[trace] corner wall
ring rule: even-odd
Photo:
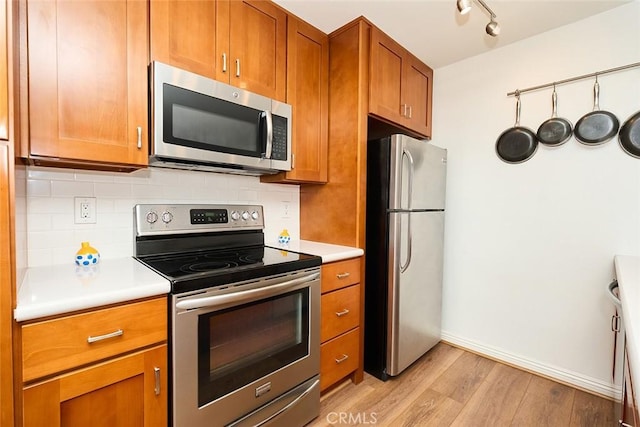
[[[506,96],[507,92],[640,61],[640,2],[636,1],[593,17],[487,53],[435,70],[433,144],[449,149],[443,309],[443,339],[605,395],[616,395],[611,379],[613,337],[609,322],[614,310],[604,290],[614,276],[613,261],[614,254],[640,255],[640,161],[623,152],[616,139],[597,147],[582,146],[573,138],[558,148],[541,147],[529,161],[515,165],[503,163],[495,154],[495,141],[502,131],[514,125],[515,98]],[[600,107],[617,114],[621,123],[640,108],[640,68],[600,77]],[[593,108],[593,78],[558,86],[558,114],[574,123]],[[521,124],[534,130],[551,115],[551,88],[523,94]]]

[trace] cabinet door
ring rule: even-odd
[[[33,158],[64,159],[95,163],[141,165],[147,165],[147,80],[148,46],[147,2],[132,0],[115,0],[111,1],[28,1],[28,62],[30,153]]]
[[[408,121],[407,127],[426,137],[431,137],[432,97],[433,71],[427,66],[412,56],[408,56],[405,69],[405,84],[403,88],[405,90],[403,98],[404,102],[408,105],[408,111],[406,117]]]
[[[41,383],[25,387],[23,391],[24,413],[24,426],[44,426],[57,427],[61,426],[122,427],[153,427],[167,425],[167,346],[163,345],[154,348],[69,373]]]
[[[286,56],[287,16],[285,12],[270,1],[258,0],[231,1],[227,0],[218,0],[220,15],[228,8],[228,23],[229,27],[228,42],[229,62],[228,66],[229,74],[229,83],[234,86],[242,88],[282,101],[286,100]],[[224,43],[223,27],[219,26],[218,48]],[[219,22],[225,19],[219,15]],[[225,52],[222,48],[218,52]]]
[[[8,79],[8,64],[7,23],[7,3],[5,0],[0,6],[0,139],[5,140],[9,140],[9,132],[8,128],[9,118],[9,102]]]
[[[310,25],[293,17],[288,17],[287,56],[287,102],[293,106],[292,153],[294,158],[292,171],[263,177],[262,182],[327,183],[328,119],[328,66],[329,56],[327,35]]]
[[[403,72],[405,51],[400,45],[380,31],[372,28],[371,39],[370,81],[369,113],[402,125],[405,119],[404,114],[407,108],[402,98],[403,89]]]
[[[151,60],[155,60],[211,78],[215,78],[216,66],[216,33],[217,29],[216,14],[216,2],[209,0],[183,1],[176,0],[152,0],[150,4],[151,50]]]

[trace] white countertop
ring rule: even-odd
[[[273,243],[267,245],[270,246],[292,251],[297,252],[320,256],[323,263],[327,263],[362,256],[365,250],[358,248],[303,240],[295,240],[285,244]]]
[[[131,257],[115,259],[102,259],[98,265],[89,267],[78,267],[73,263],[29,268],[19,289],[14,317],[18,321],[23,321],[116,303],[142,298],[165,294],[170,291],[170,282]]]
[[[617,282],[618,280],[620,298],[622,307],[622,315],[626,332],[626,340],[627,352],[631,368],[632,381],[637,389],[640,385],[640,256],[616,255],[614,260]]]

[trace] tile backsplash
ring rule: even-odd
[[[261,183],[259,177],[153,168],[137,171],[129,174],[39,167],[26,167],[26,197],[27,261],[29,267],[56,264],[71,263],[82,241],[88,241],[98,250],[103,258],[127,257],[133,255],[133,205],[140,203],[199,203],[258,204],[264,207],[266,242],[276,241],[279,233],[286,228],[293,239],[299,238],[299,186]],[[96,224],[76,224],[74,220],[74,197],[96,197]]]

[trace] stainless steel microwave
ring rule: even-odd
[[[291,170],[291,106],[287,104],[168,65],[154,61],[150,71],[151,117],[150,166],[156,166],[254,175],[269,174]]]

